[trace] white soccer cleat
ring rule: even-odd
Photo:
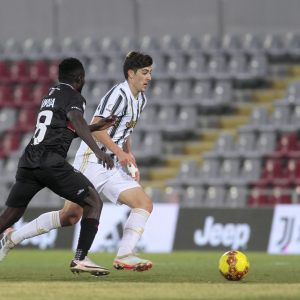
[[[103,267],[97,265],[93,262],[86,256],[84,260],[77,260],[73,259],[70,266],[70,270],[75,274],[77,273],[79,274],[82,272],[86,272],[90,273],[94,276],[100,276],[107,275],[111,272],[109,270]]]
[[[4,232],[2,240],[0,242],[0,261],[2,261],[5,257],[15,246],[15,244],[11,241],[11,237],[12,233],[16,231],[12,228],[9,228]]]
[[[124,270],[122,269],[137,271],[137,272],[141,272],[146,271],[152,268],[153,264],[151,261],[139,258],[137,255],[133,254],[129,254],[129,255],[120,256],[119,258],[117,255],[113,263],[114,268],[118,270]]]

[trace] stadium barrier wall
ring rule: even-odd
[[[300,205],[280,205],[268,208],[211,209],[207,208],[181,208],[176,204],[154,204],[154,210],[149,220],[145,231],[137,245],[136,250],[154,253],[167,253],[173,250],[219,250],[226,251],[230,250],[253,251],[267,251],[272,254],[300,254]],[[92,252],[114,252],[118,249],[121,239],[124,226],[131,209],[124,205],[117,208],[114,204],[105,203],[103,209],[98,233],[91,249]],[[60,249],[76,249],[80,227],[80,222],[75,226],[53,230],[48,233],[22,242],[17,248]],[[19,222],[14,225],[15,230],[20,228],[43,213],[48,212],[49,208],[29,208]]]

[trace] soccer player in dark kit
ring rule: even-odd
[[[79,136],[90,148],[107,169],[112,169],[114,165],[112,158],[100,150],[90,132],[104,130],[111,126],[115,126],[116,116],[110,116],[105,119],[101,119],[98,123],[88,126],[83,116],[86,102],[81,92],[85,82],[85,72],[82,64],[77,58],[66,58],[59,65],[58,85],[51,88],[42,100],[34,134],[30,142],[25,149],[19,161],[15,182],[6,202],[6,208],[0,218],[0,233],[10,227],[21,218],[34,195],[42,189],[47,187],[60,196],[80,205],[83,209],[83,214],[81,224],[81,230],[75,256],[71,263],[71,271],[75,273],[88,272],[96,276],[109,274],[109,270],[94,263],[86,256],[98,230],[99,220],[103,204],[92,183],[81,173],[72,167],[65,159],[73,138]],[[10,229],[6,233],[0,244],[0,261],[15,246],[10,238],[14,230]],[[60,223],[59,211],[45,214],[49,221],[49,227]],[[47,231],[46,225],[40,231]],[[67,226],[72,224],[64,224]]]

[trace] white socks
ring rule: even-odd
[[[53,211],[55,212],[50,212],[43,214],[36,219],[27,224],[20,229],[14,232],[11,237],[12,242],[16,245],[26,239],[46,233],[53,229],[55,229],[61,227],[59,215],[59,211]]]
[[[138,208],[134,208],[131,212],[125,225],[124,231],[123,232],[123,236],[119,250],[117,254],[118,257],[126,255],[132,253],[133,250],[145,229],[145,226],[150,214],[148,211]]]

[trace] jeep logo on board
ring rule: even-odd
[[[247,223],[241,224],[228,223],[224,225],[220,223],[214,223],[214,216],[209,216],[205,218],[204,229],[197,229],[194,233],[194,241],[196,245],[201,246],[208,244],[214,247],[219,246],[220,244],[226,247],[229,247],[233,250],[237,250],[241,248],[245,249],[249,240],[251,229]]]

